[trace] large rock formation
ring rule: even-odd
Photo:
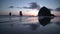
[[[45,17],[41,19],[39,18],[38,20],[40,24],[44,26],[50,23],[50,20],[53,18]]]
[[[50,10],[48,8],[44,7],[43,7],[39,10],[38,15],[39,16],[53,16],[55,15],[51,14]]]

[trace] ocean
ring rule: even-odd
[[[35,16],[37,17],[27,16],[21,16],[23,17],[15,16],[16,17],[10,16],[12,17],[8,16],[1,16],[0,19],[0,34],[60,34],[60,17],[39,17]]]

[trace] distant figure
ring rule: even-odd
[[[51,14],[50,10],[48,8],[44,7],[43,7],[39,10],[38,15],[39,16],[53,16],[55,15]]]
[[[22,16],[22,11],[20,11],[20,16]]]
[[[11,16],[11,12],[9,12],[9,16]]]

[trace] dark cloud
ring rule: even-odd
[[[22,9],[22,7],[16,7],[14,8]]]
[[[9,8],[14,8],[14,6],[9,6]]]
[[[31,4],[30,2],[30,8],[34,9],[35,8],[40,8],[40,7],[36,2],[32,2]]]
[[[36,2],[32,2],[28,4],[30,4],[30,7],[24,7],[22,8],[33,9],[40,9],[40,7]]]
[[[30,9],[40,9],[40,7],[36,2],[35,2],[28,3],[31,5],[28,7],[19,7],[9,6],[9,8],[18,8],[23,9],[21,8]]]

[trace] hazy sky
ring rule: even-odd
[[[33,15],[31,14],[35,15],[34,14],[36,15],[38,12],[37,8],[41,7],[40,8],[43,6],[47,6],[46,7],[54,9],[58,7],[60,7],[59,3],[60,5],[60,0],[0,0],[0,15],[8,15],[9,12],[12,12],[13,16],[14,14],[17,15],[18,15],[20,10],[22,11],[24,15],[31,15],[29,14]],[[33,6],[30,5],[33,4]],[[11,8],[11,6],[12,6],[12,7]],[[34,8],[34,6],[35,6],[35,7]],[[27,9],[26,10],[26,8],[27,8]],[[35,10],[35,8],[36,8],[36,9]]]

